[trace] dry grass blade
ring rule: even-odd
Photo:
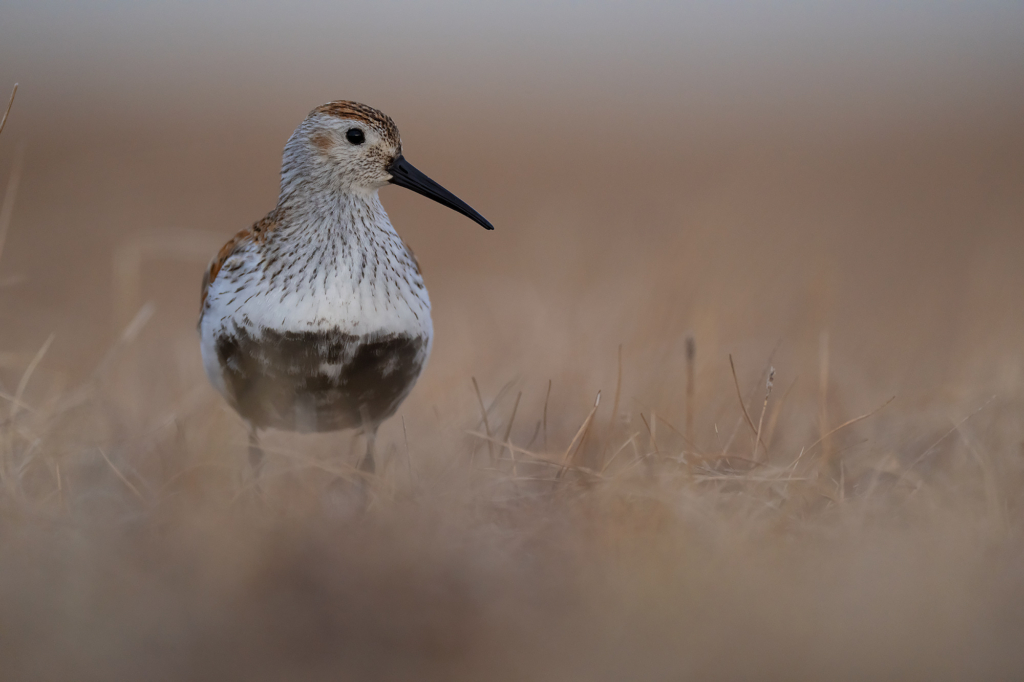
[[[693,439],[694,404],[695,394],[695,364],[696,344],[694,334],[690,334],[686,336],[685,344],[686,366],[686,386],[685,421],[684,425],[685,429],[685,438],[692,448]]]
[[[765,439],[768,443],[772,442],[779,419],[789,396],[796,384],[799,377],[795,377],[778,402],[769,420],[765,434]]]
[[[63,509],[65,505],[64,504],[63,488],[60,464],[59,462],[55,462],[56,479],[57,483],[58,503],[60,508]]]
[[[541,427],[541,422],[539,419],[536,423],[534,431],[529,441],[527,447],[532,447],[533,443],[535,442],[537,437],[540,433]]]
[[[24,372],[15,392],[12,402],[9,418],[12,422],[19,411],[19,407],[23,404],[23,395],[34,372],[48,350],[56,335],[51,334],[40,348]]]
[[[758,440],[765,449],[766,456],[768,452],[768,448],[760,438],[757,427],[753,423],[745,406],[732,355],[730,353],[729,358],[730,366],[738,400],[741,408],[744,419],[750,428],[753,434],[757,436]]]
[[[700,474],[696,476],[696,480],[703,482],[708,481],[727,481],[731,483],[781,483],[811,481],[815,479],[811,477],[784,477],[762,476],[752,476],[748,474],[743,476],[715,474]]]
[[[552,380],[549,379],[543,410],[543,442],[544,452],[548,453],[547,423],[548,406],[552,387]]]
[[[15,83],[10,97],[8,105],[6,109],[2,120],[0,120],[0,132],[1,134],[4,128],[14,101],[15,97],[18,87],[18,83]]]
[[[146,501],[144,497],[141,493],[117,468],[112,462],[102,448],[98,448],[101,455],[104,460],[115,474],[130,490],[135,495],[142,501]]]
[[[654,429],[652,429],[651,425],[641,412],[640,417],[648,431],[650,437],[653,450],[652,454],[656,454],[660,452],[660,449],[657,443]],[[652,412],[652,423],[656,417]]]
[[[513,408],[504,436],[502,440],[506,443],[509,442],[511,431],[513,427],[518,407],[522,396],[521,390],[517,395]]]
[[[486,410],[489,415],[504,398],[506,394],[511,390],[516,383],[515,378],[505,383],[490,402],[486,409]]]
[[[412,463],[409,443],[405,420],[405,416],[402,415],[401,419],[403,435],[405,446],[406,459],[410,481],[415,482],[415,476]]]
[[[134,342],[155,312],[155,305],[150,302],[143,306],[109,349],[93,371],[90,380],[61,396],[56,412],[65,412],[88,401],[95,393],[96,387],[100,385],[124,349]]]
[[[0,205],[0,259],[2,257],[13,213],[13,209],[20,181],[24,158],[24,147],[22,146],[17,152],[13,166],[7,185],[3,201]]]
[[[758,444],[760,443],[764,417],[766,411],[769,398],[771,394],[774,382],[775,371],[774,367],[770,367],[768,379],[766,385],[766,391],[764,400],[757,427],[754,443],[752,458],[757,461]],[[766,459],[768,459],[767,447],[765,453]]]
[[[619,409],[622,379],[622,344],[619,344],[617,354],[617,374],[616,387],[613,402],[612,411],[609,419],[606,438],[610,439],[614,432],[615,422],[617,418]]]
[[[552,461],[540,454],[514,444],[501,442],[496,438],[491,438],[492,442],[500,446],[507,447],[522,457],[530,460],[531,464],[557,468],[559,470],[570,470],[583,473],[598,479],[605,479],[604,472],[580,465],[565,465],[561,463]],[[487,439],[485,434],[469,430],[466,434],[482,439]],[[502,480],[527,480],[527,477],[516,475]],[[503,473],[496,466],[485,470]],[[557,472],[555,479],[544,478],[539,480],[555,481],[558,477]],[[505,458],[499,457],[495,463],[503,462]],[[509,461],[516,461],[509,457]]]
[[[993,396],[976,410],[966,416],[958,422],[948,431],[935,441],[918,456],[906,469],[901,475],[899,480],[902,481],[909,472],[918,464],[940,443],[953,433],[959,430],[963,424],[967,422],[970,418],[985,409],[996,397]]]
[[[222,245],[222,239],[217,235],[204,230],[179,228],[149,228],[138,231],[118,245],[114,251],[111,263],[112,284],[114,289],[115,324],[118,328],[127,323],[140,306],[144,278],[149,264],[161,261],[176,261],[195,264],[207,264],[211,253],[216,253]]]
[[[638,434],[634,432],[613,454],[602,466],[601,473],[603,473],[608,470],[612,463],[624,449],[634,443],[634,441]]]
[[[483,423],[488,439],[487,443],[488,447],[489,459],[493,462],[494,457],[493,446],[491,442],[491,432],[487,415],[487,413],[477,381],[475,377],[472,377],[472,382],[478,401],[482,417]]]
[[[653,417],[669,428],[669,429],[682,438],[687,445],[697,454],[702,457],[706,456],[705,452],[694,443],[688,439],[686,435],[665,418],[661,415],[653,415]]]
[[[548,462],[543,455],[532,451],[526,448],[515,445],[510,442],[507,443],[493,437],[489,437],[485,434],[477,431],[466,431],[465,433],[481,440],[489,440],[493,443],[500,446],[506,447],[520,454],[539,461]]]
[[[517,395],[509,421],[503,438],[503,443],[509,448],[509,452],[512,458],[513,466],[513,473],[517,475],[517,470],[514,452],[510,445],[510,437],[520,400],[522,395],[520,390]]]
[[[33,411],[35,410],[32,407],[26,403],[4,392],[0,391],[0,399],[5,400],[13,404],[17,404],[20,410]]]
[[[119,337],[97,366],[92,375],[96,378],[100,378],[108,372],[123,349],[133,343],[155,313],[156,307],[151,301],[141,307],[132,319],[125,327]]]
[[[557,475],[557,478],[561,478],[578,451],[589,428],[600,402],[601,393],[599,390],[593,407],[574,437],[571,441],[563,457],[562,468]]]
[[[981,473],[984,493],[990,523],[994,524],[1000,533],[1005,533],[1007,528],[1006,508],[1000,492],[1000,488],[992,460],[987,453],[983,455],[984,450],[965,426],[962,422],[956,429],[966,445]]]
[[[882,405],[868,413],[852,419],[838,426],[826,433],[816,441],[806,448],[801,451],[801,456],[810,452],[815,447],[840,430],[865,419],[884,409],[888,405],[895,400],[896,396],[893,396]]]
[[[826,433],[828,421],[829,368],[830,364],[829,355],[829,331],[822,331],[819,338],[819,431],[822,435],[820,441],[826,442],[825,453],[826,460],[830,455],[827,445],[827,439],[830,434]]]

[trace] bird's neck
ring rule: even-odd
[[[377,190],[339,190],[335,188],[295,185],[288,187],[283,187],[276,210],[278,218],[277,236],[288,241],[295,239],[313,243],[336,239],[347,240],[380,232],[394,234],[394,230],[379,198]]]

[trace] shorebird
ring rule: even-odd
[[[279,199],[275,208],[249,228],[239,232],[220,249],[203,276],[199,328],[204,366],[211,383],[249,425],[249,457],[256,474],[263,459],[257,435],[266,428],[303,432],[318,432],[357,428],[366,436],[367,448],[358,468],[370,474],[374,471],[374,443],[379,424],[395,412],[422,373],[432,347],[433,335],[429,298],[416,258],[394,229],[380,201],[378,191],[389,183],[407,188],[467,216],[490,231],[493,227],[482,215],[404,160],[398,129],[390,117],[373,108],[351,101],[334,101],[315,108],[292,134],[284,148]]]

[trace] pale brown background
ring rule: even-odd
[[[0,348],[32,354],[51,331],[57,336],[46,365],[78,372],[96,362],[119,329],[111,268],[117,249],[144,231],[200,230],[216,245],[273,207],[282,144],[306,111],[328,99],[351,98],[382,108],[397,120],[410,159],[483,212],[499,228],[490,235],[431,202],[394,188],[383,193],[394,223],[420,256],[435,303],[438,343],[427,381],[437,381],[450,361],[462,372],[512,374],[546,351],[534,325],[544,313],[543,331],[613,360],[615,345],[670,338],[715,316],[716,340],[730,350],[752,340],[791,347],[807,321],[830,330],[842,353],[893,390],[906,381],[938,383],[966,359],[963,352],[997,345],[1024,347],[1021,264],[1024,260],[1024,13],[1016,3],[930,4],[849,3],[827,8],[808,3],[692,4],[522,3],[486,8],[470,3],[297,4],[5,3],[0,24],[0,81],[22,83],[18,101],[0,145],[0,170],[6,178],[20,147],[25,152],[24,173],[0,273],[23,278],[0,296]],[[147,265],[139,300],[154,300],[161,334],[191,339],[202,258]],[[583,326],[573,311],[585,297],[600,299],[604,316]],[[493,344],[503,347],[500,364],[490,364]]]
[[[0,390],[10,397],[51,333],[55,339],[26,385],[20,413],[1,401],[0,472],[0,653],[12,678],[36,679],[284,679],[1009,679],[1020,676],[1024,460],[1024,4],[1009,2],[478,3],[6,2],[0,6],[0,96],[17,80],[22,86],[0,145],[0,187],[24,159],[10,231],[0,262]],[[348,436],[268,435],[267,496],[247,508],[245,430],[202,375],[195,329],[201,272],[218,245],[274,207],[282,145],[310,108],[339,97],[361,101],[390,113],[402,132],[407,158],[491,219],[494,233],[398,187],[381,192],[393,222],[419,257],[434,304],[436,346],[426,374],[381,437],[382,470],[368,514],[338,523],[320,507],[320,492],[352,458]],[[586,457],[619,451],[622,476],[590,489],[521,482],[506,461],[488,470],[472,376],[493,406],[491,427],[501,434],[522,391],[510,441],[558,460],[603,390]],[[804,468],[732,471],[733,458],[751,457],[728,362],[731,353],[756,420],[769,361],[777,370],[769,415],[773,465]],[[697,341],[694,448],[665,424],[683,425],[686,334]],[[695,449],[721,458],[699,486],[671,467]],[[116,346],[125,324],[146,301],[156,311],[137,339]],[[829,429],[881,406],[896,401],[802,456]],[[116,274],[147,243],[137,282]],[[623,372],[619,412],[611,414],[621,344]],[[654,457],[661,477],[639,475]]]

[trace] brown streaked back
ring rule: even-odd
[[[236,233],[219,251],[210,263],[208,269],[204,274],[202,283],[200,320],[204,309],[209,287],[215,280],[227,259],[243,244],[254,241],[261,244],[266,238],[267,234],[277,227],[279,219],[279,209],[275,209],[262,219],[251,226]]]

